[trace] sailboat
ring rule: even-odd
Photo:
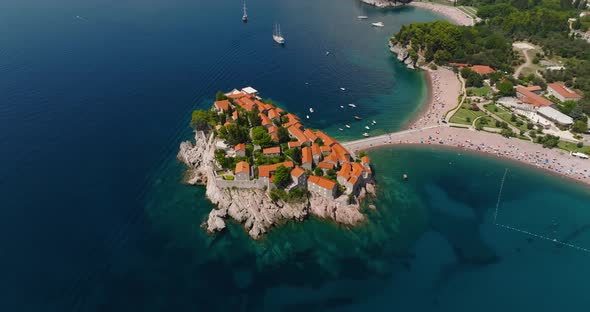
[[[279,24],[276,24],[273,33],[273,40],[277,43],[282,45],[286,42],[285,41],[284,37],[282,37]]]
[[[246,6],[246,1],[244,0],[243,5],[243,15],[242,20],[243,22],[247,22],[248,20],[248,18]]]

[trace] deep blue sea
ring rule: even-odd
[[[377,122],[372,135],[398,129],[418,112],[426,91],[422,75],[402,68],[387,50],[387,38],[405,23],[442,19],[431,12],[415,9],[378,10],[354,0],[248,0],[250,22],[241,23],[241,1],[165,0],[3,0],[0,5],[0,311],[514,311],[587,311],[589,305],[590,191],[565,180],[493,158],[454,151],[412,147],[382,149],[371,152],[378,181],[377,211],[366,210],[370,221],[352,230],[316,219],[276,228],[262,241],[252,242],[237,223],[218,236],[207,236],[199,226],[212,206],[204,197],[204,189],[182,185],[183,167],[174,159],[180,142],[192,137],[188,125],[191,110],[209,107],[216,91],[251,85],[295,114],[306,115],[312,106],[314,111],[305,125],[325,130],[341,139],[359,138],[365,124],[353,121],[354,114]],[[272,44],[273,23],[279,23],[288,43],[283,48]],[[568,247],[533,235],[557,239],[580,248]],[[386,23],[384,28],[369,27],[374,20]],[[500,183],[507,168],[506,181],[499,197]],[[336,130],[348,123],[353,128],[342,132]],[[399,179],[404,172],[411,176],[407,183]],[[357,15],[368,15],[370,20],[357,20]]]

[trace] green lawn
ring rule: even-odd
[[[477,88],[471,88],[467,89],[467,91],[468,95],[472,95],[476,96],[485,97],[492,94],[492,90],[491,87],[487,86],[483,86],[485,87]]]
[[[474,111],[467,108],[468,106],[464,105],[451,117],[450,122],[453,123],[471,125],[476,118],[480,116],[484,116],[485,114],[484,112],[480,111]]]
[[[527,120],[518,116],[517,115],[517,120],[523,121],[523,125],[519,126],[517,126],[516,122],[511,121],[512,114],[513,113],[509,111],[498,105],[492,104],[487,104],[483,106],[491,113],[499,117],[506,122],[511,125],[518,128],[519,129],[524,131],[527,132],[529,131],[526,126]]]
[[[574,152],[580,152],[590,155],[590,146],[583,146],[582,148],[578,148],[575,143],[568,142],[564,141],[560,141],[558,145],[558,147],[569,152],[569,151]]]

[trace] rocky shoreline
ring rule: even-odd
[[[215,148],[212,134],[208,137],[202,132],[197,131],[195,135],[195,143],[187,141],[181,143],[177,158],[187,166],[185,182],[192,185],[206,185],[206,197],[215,205],[202,225],[209,233],[221,232],[226,226],[225,221],[229,218],[243,224],[245,230],[252,239],[259,239],[274,226],[283,222],[291,220],[302,221],[311,215],[330,220],[344,225],[351,226],[362,222],[367,218],[361,212],[360,201],[369,194],[375,194],[375,187],[371,184],[367,184],[361,191],[356,204],[348,204],[348,197],[344,196],[331,200],[315,195],[310,195],[304,202],[298,203],[273,202],[265,190],[256,189],[226,188],[219,187],[216,182],[213,170]]]

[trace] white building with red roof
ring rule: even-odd
[[[547,86],[547,90],[549,94],[554,96],[562,102],[569,101],[578,101],[583,97],[572,90],[566,87],[563,83],[559,82],[555,82],[557,83],[549,83]]]

